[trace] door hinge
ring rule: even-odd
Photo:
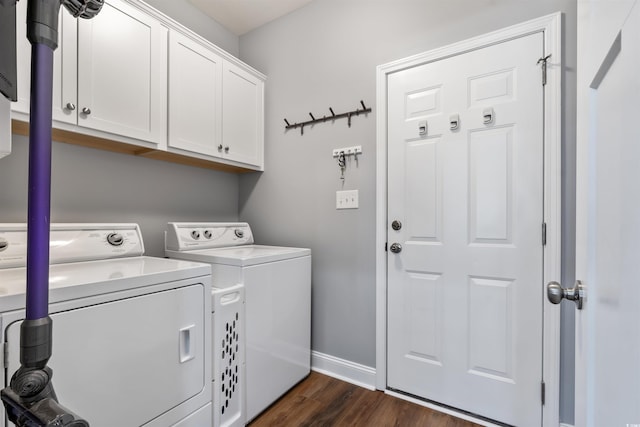
[[[385,242],[385,246],[384,249],[386,253],[388,250],[388,242]]]
[[[548,60],[551,56],[551,54],[545,56],[540,58],[537,62],[537,64],[542,64],[542,85],[545,86],[547,82],[547,62]]]
[[[541,399],[542,405],[545,405],[546,390],[545,381],[541,382]]]
[[[543,246],[546,246],[547,242],[547,227],[546,223],[543,223],[542,226],[542,242]]]

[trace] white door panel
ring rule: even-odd
[[[53,323],[53,350],[49,365],[53,369],[55,392],[64,405],[90,422],[91,427],[140,426],[153,420],[200,393],[211,382],[204,375],[204,321],[210,321],[210,313],[203,313],[203,285],[194,285],[181,288],[52,314]],[[6,339],[9,346],[7,372],[14,373],[19,367],[20,322],[14,322],[6,329]]]
[[[260,79],[228,61],[223,62],[223,99],[222,104],[224,108],[222,116],[222,140],[225,147],[225,157],[231,160],[258,166],[263,164],[264,126],[263,120],[264,112],[264,82]]]
[[[106,3],[94,19],[79,21],[78,40],[78,125],[160,144],[166,142],[167,70],[166,46],[167,40],[167,29],[158,21],[125,2],[115,0]],[[90,113],[86,114],[81,111],[86,108]]]
[[[54,52],[53,77],[53,88],[52,99],[53,105],[52,116],[53,120],[74,124],[77,122],[77,111],[74,110],[77,98],[77,26],[76,19],[64,10],[60,14],[58,30],[58,47]],[[27,1],[20,1],[16,4],[17,22],[16,35],[17,41],[18,101],[12,105],[12,110],[27,114],[30,114],[30,103],[31,45],[27,38]]]
[[[169,146],[194,152],[213,156],[222,154],[222,150],[217,150],[221,140],[221,127],[222,97],[221,93],[222,77],[222,58],[202,46],[176,31],[171,31],[169,38],[169,99]]]
[[[543,219],[543,93],[537,61],[543,54],[543,34],[539,33],[391,74],[388,80],[388,189],[388,219],[402,222],[402,230],[388,229],[388,241],[402,244],[402,252],[388,254],[388,387],[514,425],[541,425],[540,385],[542,378],[542,254],[541,230]],[[451,129],[451,116],[458,120],[458,129]]]
[[[579,2],[579,86],[577,204],[576,278],[582,280],[588,291],[584,308],[576,313],[576,426],[596,427],[603,426],[640,426],[640,324],[637,319],[640,308],[640,287],[636,284],[640,273],[640,202],[638,196],[640,152],[640,131],[634,122],[640,117],[640,82],[637,77],[640,66],[640,4],[636,1],[619,2],[611,9],[609,1]],[[590,41],[600,38],[607,40],[608,49],[591,49]]]

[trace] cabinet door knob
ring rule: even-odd
[[[230,148],[228,147],[230,146],[225,146],[224,149],[225,152],[228,153]]]
[[[220,143],[217,148],[218,148],[218,151],[222,151],[223,147],[222,143],[221,145]]]
[[[89,108],[85,107],[81,110],[82,113],[86,115],[90,115],[91,114],[91,110]]]
[[[72,111],[76,109],[76,108],[75,104],[74,104],[70,102],[68,103],[67,103],[65,108],[70,111]]]

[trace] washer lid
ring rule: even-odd
[[[211,274],[211,266],[206,264],[170,259],[141,256],[126,258],[58,264],[50,266],[50,279],[49,302],[53,303],[148,286],[175,281],[207,276]],[[25,304],[26,276],[26,267],[0,269],[0,312],[4,312],[24,308]]]
[[[166,256],[201,262],[238,266],[242,267],[296,258],[311,255],[311,250],[307,248],[283,247],[275,246],[253,245],[247,245],[243,246],[238,246],[222,248],[215,248],[180,252],[176,251],[166,251]]]

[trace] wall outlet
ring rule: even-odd
[[[336,209],[357,209],[359,206],[358,198],[359,200],[358,190],[349,190],[345,191],[336,191]]]

